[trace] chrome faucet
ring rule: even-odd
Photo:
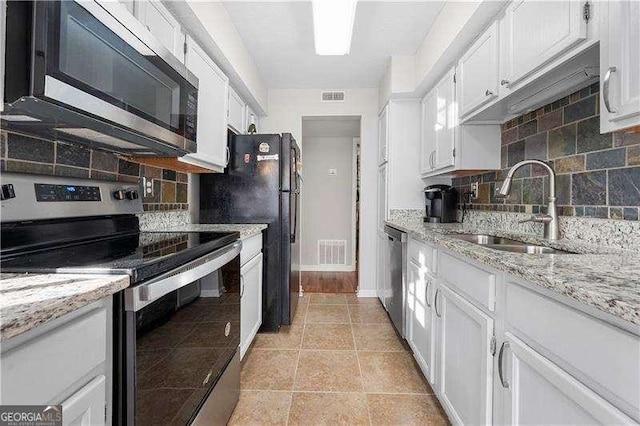
[[[513,176],[517,170],[523,166],[531,164],[539,165],[545,168],[549,175],[549,181],[550,185],[547,210],[547,214],[542,214],[532,215],[530,218],[520,221],[520,223],[529,222],[539,222],[544,224],[544,238],[555,240],[559,239],[559,233],[558,218],[556,204],[555,172],[549,165],[542,161],[533,159],[522,161],[514,165],[509,171],[501,187],[498,192],[499,195],[506,196],[510,194]]]

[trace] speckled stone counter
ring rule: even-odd
[[[458,223],[450,224],[424,224],[420,215],[397,212],[385,223],[428,243],[432,243],[471,259],[488,265],[531,283],[536,284],[634,324],[640,326],[640,253],[612,248],[607,248],[569,240],[550,241],[530,234],[521,234],[498,230],[473,228]],[[491,234],[581,254],[534,255],[499,251],[455,238],[458,233]]]
[[[1,273],[0,278],[0,341],[4,341],[30,330],[117,292],[129,286],[129,275],[82,275],[60,274],[17,274]]]
[[[239,232],[241,240],[258,234],[269,226],[266,224],[186,224],[184,225],[173,226],[162,228],[163,231],[182,232],[199,232],[203,231],[216,232]]]

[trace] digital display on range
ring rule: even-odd
[[[57,202],[80,201],[101,201],[100,187],[94,186],[60,185],[44,184],[35,184],[36,201],[41,202]]]

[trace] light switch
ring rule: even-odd
[[[329,169],[329,176],[337,176],[338,172],[337,173],[337,169]]]

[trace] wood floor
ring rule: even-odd
[[[357,291],[358,279],[358,272],[302,272],[302,279],[301,277],[303,292],[318,293],[354,293]]]

